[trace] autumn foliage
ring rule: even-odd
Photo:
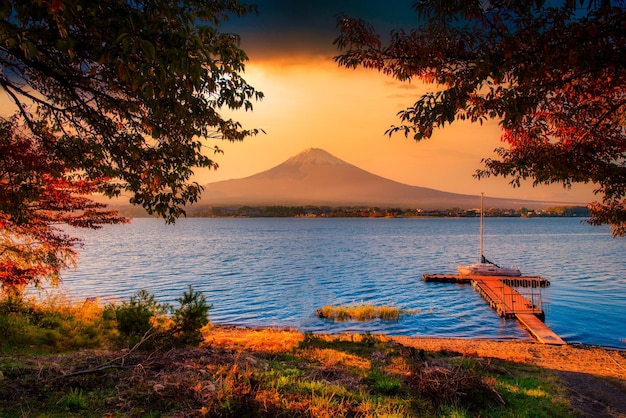
[[[37,284],[43,279],[51,279],[53,284],[59,279],[59,271],[74,264],[76,256],[75,246],[80,242],[66,234],[61,225],[92,228],[98,228],[103,224],[125,222],[124,218],[119,217],[115,211],[106,210],[104,205],[93,201],[86,196],[97,191],[100,181],[83,179],[79,174],[69,174],[61,161],[54,159],[36,140],[18,133],[15,120],[1,120],[0,126],[0,219],[0,284],[5,287],[17,287],[32,283]]]

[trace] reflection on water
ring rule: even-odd
[[[513,320],[501,320],[469,285],[425,283],[421,280],[422,273],[454,273],[459,263],[471,263],[478,257],[478,218],[453,219],[182,219],[171,227],[155,219],[136,219],[129,225],[110,226],[98,231],[78,231],[85,241],[77,271],[67,272],[62,289],[74,297],[103,296],[127,299],[141,289],[146,289],[162,301],[173,303],[190,284],[202,291],[213,306],[209,316],[213,322],[255,326],[291,327],[319,332],[366,331],[400,335],[410,335],[529,339]],[[488,218],[485,225],[485,252],[488,258],[507,265],[518,264],[525,275],[537,275],[551,279],[546,323],[567,341],[624,348],[626,313],[626,278],[625,239],[612,239],[608,230],[590,227],[575,219],[550,219]],[[315,317],[315,310],[329,304],[360,303],[389,304],[422,312],[394,322],[330,322]]]

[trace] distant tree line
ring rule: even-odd
[[[243,206],[239,207],[211,207],[194,210],[187,210],[188,217],[362,217],[366,218],[383,217],[474,217],[479,216],[479,211],[475,209],[467,209],[455,208],[430,210],[391,208],[365,207],[297,206]],[[541,210],[529,209],[524,207],[517,209],[492,208],[485,211],[485,216],[494,217],[589,217],[589,210],[583,206],[560,206]]]

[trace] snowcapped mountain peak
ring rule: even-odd
[[[283,163],[285,165],[347,165],[347,163],[322,149],[316,148],[309,148],[290,158]]]

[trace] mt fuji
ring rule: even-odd
[[[206,184],[200,202],[193,206],[232,206],[237,205],[264,206],[273,205],[296,206],[371,206],[393,208],[420,208],[425,209],[448,208],[476,208],[479,204],[479,195],[451,193],[428,188],[404,184],[373,174],[340,159],[321,149],[311,147],[272,168],[245,178],[222,181]],[[519,208],[524,206],[537,208],[561,205],[564,203],[507,199],[489,197],[489,206],[501,208]]]

